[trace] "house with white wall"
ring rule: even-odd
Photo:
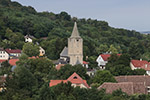
[[[25,40],[25,42],[33,42],[33,39],[35,39],[35,37],[28,34],[29,35],[24,36]]]
[[[146,70],[146,72],[149,76],[150,74],[150,62],[149,62],[145,60],[131,60],[130,65],[131,69],[133,70],[138,69],[142,69]]]
[[[0,48],[0,60],[8,60],[9,58],[9,53],[2,48]]]
[[[96,60],[96,62],[97,62],[99,67],[101,68],[99,69],[105,69],[106,64],[108,63],[108,58],[112,55],[110,54],[100,54]],[[119,56],[122,54],[117,54]]]
[[[10,59],[12,57],[20,57],[21,55],[21,50],[19,49],[5,49],[5,50],[9,55]]]
[[[41,47],[39,47],[39,52],[40,52],[39,56],[44,56],[45,54],[45,50]]]

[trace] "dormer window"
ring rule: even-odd
[[[73,79],[77,79],[76,75]]]

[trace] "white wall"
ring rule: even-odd
[[[32,39],[28,37],[26,37],[25,40],[25,42],[32,42]]]
[[[102,57],[100,55],[96,60],[96,61],[98,64],[98,66],[105,66],[108,62],[109,61],[104,61]]]
[[[3,60],[8,60],[9,56],[9,54],[5,51],[0,51],[0,59]]]

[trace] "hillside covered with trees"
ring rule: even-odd
[[[4,90],[0,94],[0,100],[150,100],[150,94],[141,94],[129,95],[121,90],[117,90],[112,92],[112,94],[107,94],[105,89],[99,90],[96,89],[105,82],[112,82],[116,83],[114,76],[127,75],[143,75],[147,72],[142,69],[132,70],[129,66],[131,58],[137,59],[141,58],[146,60],[150,60],[150,35],[145,35],[138,32],[124,29],[119,29],[111,27],[106,21],[102,21],[91,19],[84,19],[86,18],[79,19],[75,17],[71,17],[67,12],[62,12],[58,14],[55,14],[51,12],[37,12],[33,7],[29,7],[23,6],[17,2],[12,2],[9,0],[0,0],[0,48],[22,49],[23,53],[19,59],[16,63],[16,67],[13,71],[11,66],[8,61],[1,63],[0,72],[0,76],[5,74],[7,77],[4,86]],[[70,36],[73,28],[74,22],[77,22],[79,32],[84,42],[84,60],[86,60],[91,68],[97,67],[96,59],[99,54],[107,52],[112,52],[112,56],[108,59],[108,63],[106,66],[106,70],[99,70],[95,72],[95,75],[91,76],[87,76],[87,69],[81,65],[76,65],[74,66],[67,64],[60,68],[60,70],[56,70],[55,66],[52,61],[58,59],[60,53],[65,46],[67,46],[67,40]],[[61,83],[55,86],[51,87],[49,85],[50,80],[56,80],[60,79],[65,80],[74,73],[75,72],[86,81],[91,88],[85,89],[87,88],[72,87],[70,82],[65,83]],[[39,46],[35,44],[38,42],[41,47],[45,49],[47,57],[37,57],[33,58],[31,57],[39,54]],[[28,34],[34,36],[33,43],[24,43],[24,36]],[[115,53],[122,53],[122,55],[118,57]],[[30,47],[30,51],[25,49]]]
[[[139,32],[127,30],[125,29],[119,29],[111,27],[106,21],[100,21],[92,19],[84,19],[86,18],[79,19],[75,17],[71,17],[67,12],[62,12],[58,14],[55,14],[51,12],[37,12],[34,8],[29,6],[30,7],[23,6],[17,2],[12,2],[9,0],[1,0],[0,3],[0,43],[0,47],[7,48],[15,48],[22,49],[22,48],[24,44],[24,36],[27,34],[34,35],[32,36],[36,37],[35,41],[38,41],[42,47],[46,50],[46,54],[48,58],[52,59],[56,59],[58,58],[61,51],[67,44],[67,38],[70,37],[72,31],[73,25],[75,21],[78,23],[78,27],[80,34],[84,41],[84,57],[87,56],[91,57],[91,59],[93,59],[98,55],[101,53],[104,53],[108,51],[113,51],[117,53],[126,53],[130,54],[131,58],[135,58],[137,59],[142,58],[148,60],[150,60],[150,53],[149,55],[150,47],[150,40],[150,36],[141,34]],[[45,40],[40,38],[47,37],[47,39]]]

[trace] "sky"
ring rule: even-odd
[[[88,19],[88,18],[100,20],[108,22],[111,27],[129,29],[129,30],[144,31],[150,31],[150,0],[13,0],[11,1],[16,1],[20,3],[25,6],[31,6],[35,8],[38,12],[49,11],[47,12],[52,12],[56,14],[57,14],[63,11],[67,12],[67,13],[73,17],[81,18],[85,18]]]

